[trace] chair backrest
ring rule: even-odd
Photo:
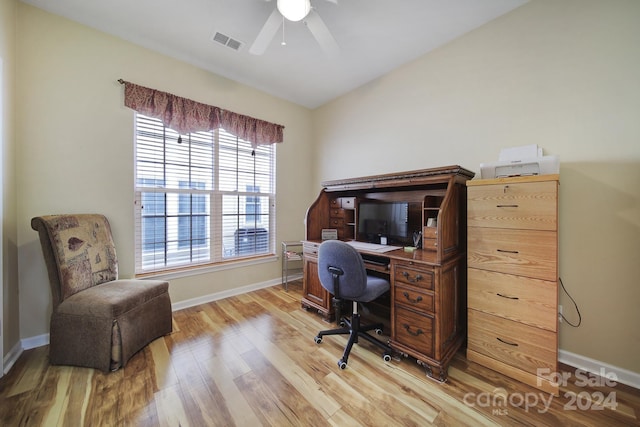
[[[105,216],[97,214],[70,214],[68,215],[55,215],[36,217],[31,220],[31,227],[39,233],[40,241],[48,271],[54,307],[70,296],[87,288],[106,282],[118,279],[118,269],[116,253],[109,223]]]
[[[365,266],[361,256],[356,249],[343,241],[335,240],[327,240],[320,245],[318,253],[318,272],[320,281],[322,286],[337,297],[345,299],[352,299],[360,297],[365,291],[367,284],[367,275]],[[339,277],[339,295],[335,292],[332,273],[327,269],[330,267],[338,267],[345,273]]]

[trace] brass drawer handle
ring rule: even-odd
[[[516,343],[512,343],[504,340],[498,337],[499,338],[495,338],[499,341],[503,343],[511,346],[516,346],[517,348],[518,344]]]
[[[408,292],[403,292],[403,295],[409,302],[414,303],[418,303],[422,301],[422,297],[420,296],[419,296],[415,299],[411,299],[409,296]]]
[[[415,277],[415,279],[411,279],[409,273],[405,271],[403,271],[402,274],[409,282],[414,283],[415,283],[423,279],[423,277],[419,274],[418,273]]]
[[[411,335],[416,336],[416,337],[424,333],[421,328],[420,330],[419,328],[416,332],[412,332],[411,330],[411,326],[410,325],[405,323],[403,326],[407,332],[408,333]]]
[[[497,208],[517,208],[520,206],[516,204],[506,204],[504,205],[496,205]]]
[[[520,251],[508,250],[497,249],[497,252],[507,253],[518,254],[519,252]]]
[[[509,296],[498,293],[496,295],[500,297],[508,299],[517,300],[520,298],[518,297]]]

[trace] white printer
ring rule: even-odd
[[[538,175],[559,173],[559,161],[556,155],[543,156],[543,150],[535,144],[523,146],[507,148],[500,150],[499,160],[495,162],[485,163],[480,164],[481,179],[488,179],[505,177]]]

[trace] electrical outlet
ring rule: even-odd
[[[559,323],[562,323],[563,321],[563,306],[561,305],[559,305],[559,311],[558,315]]]

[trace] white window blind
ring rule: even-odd
[[[237,259],[275,253],[275,150],[274,145],[261,145],[253,149],[251,143],[238,138],[221,129],[208,132],[199,132],[181,136],[164,126],[159,120],[136,114],[135,162],[136,168],[135,174],[136,274],[211,264]]]

